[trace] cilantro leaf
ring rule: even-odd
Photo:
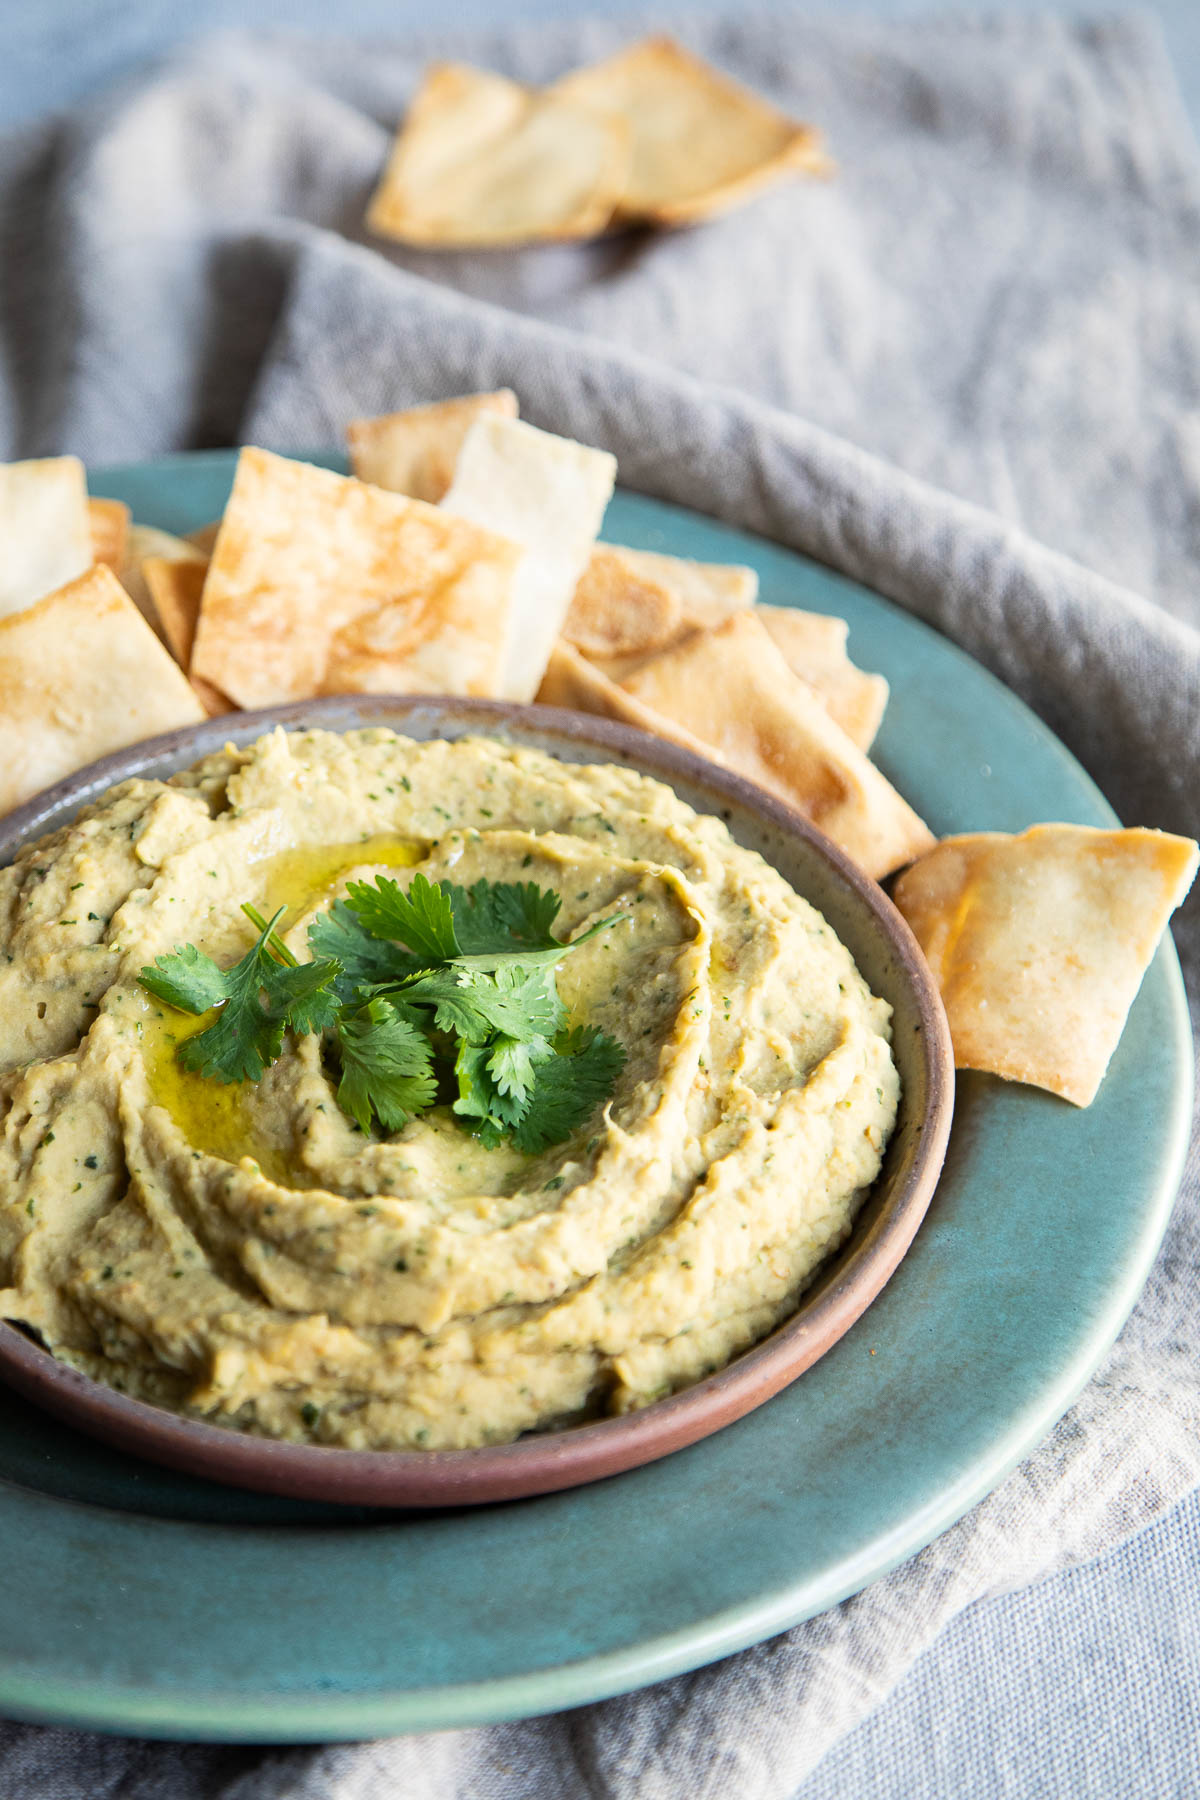
[[[337,1025],[337,1038],[343,1071],[337,1093],[338,1103],[365,1131],[369,1133],[372,1111],[387,1132],[399,1131],[411,1116],[430,1107],[437,1091],[432,1046],[416,1025],[401,1017],[385,999],[372,999],[356,1011],[342,1016]]]
[[[460,1094],[453,1104],[453,1111],[478,1123],[474,1127],[492,1148],[503,1133],[511,1129],[524,1111],[523,1102],[501,1092],[489,1068],[492,1051],[488,1046],[462,1042],[454,1064]]]
[[[179,1010],[199,1015],[220,1004],[229,997],[226,975],[212,959],[192,945],[176,946],[173,953],[158,957],[153,965],[144,966],[139,973],[139,983],[156,997]]]
[[[314,918],[308,928],[308,943],[314,955],[335,957],[343,970],[335,984],[338,999],[344,1003],[352,1000],[362,990],[402,980],[425,965],[420,960],[368,932],[351,909],[341,899],[334,901],[329,911]]]
[[[266,1067],[280,1055],[284,1029],[291,1027],[301,1033],[321,1028],[333,1018],[331,988],[340,968],[332,957],[301,966],[280,965],[268,944],[278,914],[265,926],[251,950],[229,969],[222,971],[214,961],[188,945],[143,970],[138,980],[152,993],[183,1011],[200,1014],[219,1006],[216,1023],[185,1041],[177,1055],[184,1067],[225,1083],[244,1080],[259,1082]]]
[[[518,966],[505,966],[494,972],[465,967],[461,960],[443,969],[424,972],[401,985],[397,995],[406,1002],[433,1005],[438,1029],[454,1033],[471,1043],[481,1043],[494,1031],[522,1040],[538,1034],[549,1035],[562,1025],[563,1009],[553,985],[553,969],[540,967],[528,971]]]
[[[417,956],[428,961],[442,962],[460,955],[460,946],[456,936],[451,901],[443,883],[431,884],[424,875],[416,873],[406,890],[402,890],[394,879],[378,875],[373,884],[353,882],[348,885],[346,904],[371,936],[404,944]]]
[[[562,903],[553,891],[539,889],[535,883],[490,883],[481,878],[469,889],[444,883],[450,898],[457,938],[464,953],[550,947],[555,941],[550,930]]]
[[[523,1111],[535,1081],[535,1062],[554,1053],[551,1044],[543,1036],[536,1036],[525,1042],[501,1036],[490,1045],[486,1068],[500,1095],[510,1097]]]
[[[625,1060],[625,1050],[617,1040],[593,1027],[580,1027],[555,1039],[553,1056],[533,1063],[534,1080],[523,1116],[512,1131],[513,1140],[521,1150],[535,1154],[566,1138],[584,1121],[599,1103],[608,1098]]]

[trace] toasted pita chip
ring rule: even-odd
[[[792,169],[825,174],[831,169],[816,129],[792,121],[768,103],[692,55],[667,36],[645,38],[601,63],[573,72],[555,84],[550,93],[585,104],[628,124],[632,138],[632,163],[618,211],[620,218],[674,225],[708,217],[747,198]]]
[[[187,533],[183,541],[196,550],[206,559],[210,559],[219,533],[222,521],[218,519]]]
[[[378,234],[419,246],[489,246],[590,236],[606,227],[624,187],[629,165],[629,130],[622,120],[554,94],[535,93],[498,75],[456,64],[437,64],[429,70],[409,110],[367,214],[367,225]]]
[[[105,564],[119,578],[125,560],[130,519],[130,508],[118,500],[89,497],[87,504],[92,555],[93,562]]]
[[[156,527],[133,523],[128,530],[123,564],[118,572],[121,583],[140,612],[163,643],[168,642],[165,630],[143,571],[145,562],[150,559],[195,561],[203,568],[207,560],[188,542]]]
[[[650,708],[620,687],[564,640],[560,639],[555,645],[536,698],[539,703],[588,713],[631,725],[674,743],[708,760],[722,762],[722,758],[691,732]]]
[[[62,457],[0,464],[0,617],[18,612],[87,570],[94,562],[84,466],[76,456]]]
[[[207,561],[198,556],[188,558],[147,557],[142,565],[142,573],[163,628],[167,644],[182,668],[189,671],[201,599],[208,568]]]
[[[1016,836],[987,832],[947,838],[898,879],[893,894],[930,963],[946,1008],[957,1065],[1048,1089],[1083,1108],[1091,1103],[1103,1078],[1144,975],[1171,914],[1184,898],[1196,873],[1199,847],[1190,840],[1150,830],[1109,830],[1045,823]]]
[[[748,566],[732,564],[709,564],[644,550],[621,547],[621,555],[635,575],[660,581],[679,597],[687,627],[711,627],[721,624],[735,613],[751,606],[756,600],[759,583],[757,572]]]
[[[205,584],[190,671],[249,709],[321,693],[374,689],[491,695],[497,691],[520,547],[447,512],[311,465],[252,448],[243,449]]]
[[[651,655],[681,642],[696,629],[714,626],[753,603],[758,587],[757,573],[747,566],[706,564],[622,546],[598,545],[579,585],[562,632],[616,683],[621,681]]]
[[[0,620],[0,812],[5,812],[56,781],[105,754],[174,727],[200,722],[205,714],[185,678],[108,568],[94,564],[85,574],[26,609]]]
[[[845,621],[792,608],[761,605],[754,610],[794,672],[815,689],[833,718],[864,752],[869,749],[879,729],[889,697],[889,685],[884,677],[862,671],[850,659],[846,650],[848,627]]]
[[[685,628],[682,602],[666,583],[650,574],[639,574],[622,549],[597,543],[576,586],[562,629],[562,636],[583,654],[593,658],[641,657],[674,642]]]
[[[681,645],[647,660],[621,683],[627,692],[712,745],[726,763],[789,802],[834,840],[866,872],[879,880],[933,845],[933,835],[917,815],[830,716],[813,690],[791,671],[762,623],[752,613],[739,613],[712,632],[696,632]]]
[[[433,504],[440,503],[451,484],[465,435],[476,419],[487,412],[510,418],[518,417],[518,399],[511,389],[463,396],[386,415],[352,421],[346,429],[353,475],[376,486]]]
[[[538,430],[517,420],[487,415],[476,420],[465,437],[452,484],[442,504],[441,512],[474,522],[524,548],[513,589],[512,607],[498,691],[505,698],[529,702],[537,691],[601,523],[615,481],[616,461],[612,455]]]

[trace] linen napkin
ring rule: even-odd
[[[826,185],[794,183],[699,231],[481,256],[406,252],[366,240],[360,219],[392,129],[429,54],[458,53],[536,81],[618,46],[632,31],[604,22],[505,31],[485,40],[375,45],[238,37],[205,43],[71,117],[0,143],[0,232],[6,278],[0,327],[0,453],[76,451],[92,463],[241,438],[296,451],[336,443],[348,417],[503,382],[518,388],[525,417],[616,452],[623,482],[778,538],[865,582],[955,638],[1023,695],[1074,750],[1129,821],[1200,835],[1200,607],[1190,584],[1200,525],[1200,179],[1156,35],[1140,22],[815,22],[778,7],[674,25],[683,40],[826,130],[841,172]],[[921,1555],[833,1611],[710,1669],[556,1718],[359,1746],[279,1752],[143,1745],[22,1726],[0,1727],[0,1790],[33,1799],[176,1800],[491,1800],[491,1796],[783,1800],[965,1604],[1109,1548],[1200,1482],[1200,1170],[1194,1144],[1184,1191],[1148,1289],[1104,1367],[1048,1440],[996,1492]],[[1200,911],[1184,911],[1176,936],[1198,993]]]

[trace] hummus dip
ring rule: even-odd
[[[169,781],[124,782],[0,874],[0,1315],[32,1327],[56,1356],[128,1395],[271,1437],[369,1449],[473,1446],[649,1403],[718,1369],[785,1319],[820,1263],[844,1240],[893,1127],[900,1087],[889,1046],[889,1006],[872,995],[831,927],[769,865],[661,784],[621,767],[564,765],[545,753],[481,739],[419,743],[372,729],[348,734],[274,732],[245,750],[228,749]],[[619,919],[563,961],[557,981],[573,1022],[597,1024],[627,1050],[612,1098],[567,1140],[538,1156],[483,1145],[440,1105],[390,1137],[368,1138],[341,1112],[318,1038],[292,1039],[260,1083],[224,1086],[180,1068],[177,1043],[206,1022],[171,1010],[138,985],[141,967],[186,942],[231,963],[254,941],[239,905],[286,906],[284,941],[306,958],[306,923],[355,880],[420,868],[432,881],[530,880],[561,895],[560,937],[614,914]]]

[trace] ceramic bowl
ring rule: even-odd
[[[953,1059],[944,1014],[929,971],[905,923],[883,892],[798,813],[736,775],[632,728],[570,712],[496,702],[358,695],[306,702],[261,713],[232,715],[148,741],[101,760],[28,802],[0,824],[0,866],[12,859],[21,845],[59,826],[112,785],[134,776],[165,777],[231,741],[246,744],[274,725],[344,731],[363,726],[387,726],[417,739],[485,734],[547,751],[565,761],[622,763],[666,782],[695,810],[720,815],[739,842],[758,851],[821,911],[852,953],[869,986],[893,1006],[894,1051],[902,1081],[901,1111],[882,1167],[845,1246],[819,1273],[790,1320],[718,1373],[639,1412],[478,1449],[419,1452],[375,1452],[282,1443],[179,1416],[117,1393],[56,1361],[22,1330],[0,1323],[0,1376],[28,1399],[89,1434],[153,1461],[223,1483],[300,1498],[392,1507],[444,1507],[504,1500],[567,1488],[650,1462],[709,1435],[760,1405],[799,1376],[845,1334],[884,1286],[908,1247],[928,1206],[943,1162],[953,1107]]]

